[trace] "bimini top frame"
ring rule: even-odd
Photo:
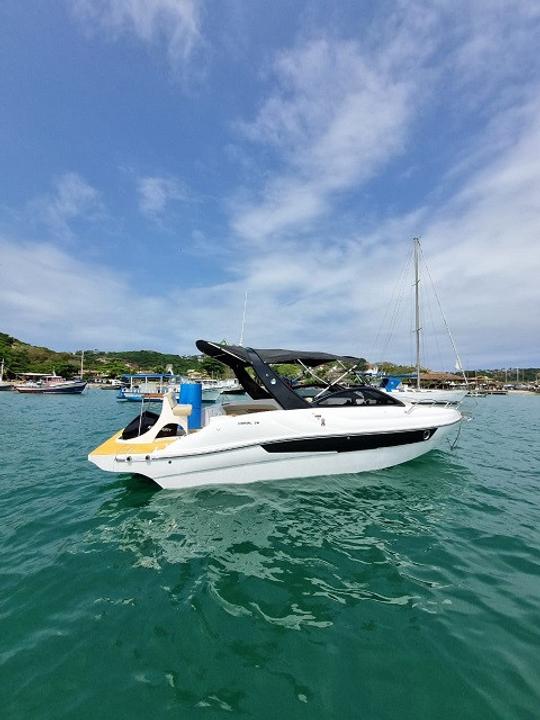
[[[229,346],[199,339],[195,345],[203,353],[223,363],[232,369],[241,385],[252,399],[261,399],[274,398],[283,409],[300,409],[310,407],[311,403],[297,394],[287,381],[271,368],[271,364],[297,364],[309,371],[325,363],[338,361],[344,367],[344,363],[352,363],[353,367],[342,375],[340,380],[364,363],[363,359],[350,356],[335,355],[330,353],[276,349],[257,349],[233,345]],[[247,372],[247,367],[251,367],[264,387],[264,390]],[[322,393],[333,387],[341,388],[337,382],[327,384]],[[314,378],[319,379],[313,372]]]

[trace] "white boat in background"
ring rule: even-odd
[[[0,391],[7,391],[12,390],[13,386],[13,383],[8,382],[3,379],[5,363],[4,365],[4,359],[2,358],[0,365]]]
[[[234,379],[226,380],[204,379],[199,381],[202,386],[202,398],[204,402],[216,402],[220,397],[224,391],[229,390],[235,387],[236,383]]]
[[[335,382],[319,388],[311,400],[301,396],[272,366],[276,364],[295,363],[310,371],[326,362],[341,363],[346,371],[340,381],[360,364],[360,359],[323,353],[281,350],[257,350],[199,340],[196,345],[200,351],[229,366],[252,401],[222,404],[222,414],[212,413],[203,427],[194,431],[188,426],[192,405],[178,405],[174,392],[166,393],[160,413],[140,413],[132,422],[90,453],[88,459],[104,471],[136,473],[148,477],[164,488],[178,489],[210,484],[250,482],[378,470],[412,460],[438,447],[461,422],[463,416],[456,408],[412,405],[369,385],[346,386]]]
[[[414,251],[415,293],[415,325],[416,347],[416,386],[404,386],[400,383],[388,383],[385,387],[382,383],[381,388],[404,401],[416,404],[430,404],[459,405],[467,395],[468,389],[467,379],[463,371],[463,367],[456,348],[454,340],[443,315],[447,331],[456,356],[456,366],[463,373],[464,387],[459,389],[437,388],[421,388],[421,359],[420,355],[421,339],[420,306],[420,274],[419,265],[420,243],[419,238],[413,238]]]
[[[456,405],[461,403],[468,393],[466,389],[453,390],[421,388],[420,389],[408,386],[404,386],[391,390],[392,395],[406,402],[417,404],[433,404]]]
[[[171,373],[148,373],[142,372],[140,373],[126,374],[122,375],[122,381],[117,389],[116,399],[121,402],[140,402],[144,401],[149,402],[161,402],[166,392],[170,391],[179,392],[180,385],[183,380],[182,376]]]

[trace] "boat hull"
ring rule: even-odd
[[[286,433],[281,422],[262,428],[265,413],[250,414],[249,419],[219,417],[206,428],[186,438],[165,441],[157,448],[133,444],[121,446],[116,435],[89,455],[89,460],[105,471],[142,474],[166,489],[180,489],[203,485],[236,484],[264,481],[374,471],[410,461],[440,446],[462,419],[459,411],[441,408],[439,417],[420,408],[414,416],[426,414],[415,421],[405,414],[390,431],[369,422],[364,429],[351,422],[353,415],[346,416],[339,430],[330,413],[325,417],[304,410],[292,411],[303,415],[308,412],[315,427],[309,434],[294,433],[295,427],[288,426]],[[272,412],[265,415],[289,416],[294,413]],[[211,442],[212,434],[223,436],[217,444]],[[233,432],[242,425],[243,442],[238,439],[239,433]],[[307,427],[303,418],[296,427]],[[203,435],[210,436],[203,442]]]
[[[456,405],[462,402],[467,394],[467,390],[451,390],[427,389],[423,390],[407,389],[406,390],[396,389],[389,393],[401,401],[417,404],[431,404]]]
[[[44,388],[43,393],[46,394],[81,394],[85,389],[88,383],[84,382],[77,383],[76,383],[48,387]]]
[[[53,385],[49,387],[45,386],[27,386],[23,385],[19,386],[15,386],[15,390],[20,393],[27,394],[81,394],[85,389],[88,383],[84,382],[80,382],[82,383],[62,384]]]
[[[23,385],[19,386],[15,385],[14,388],[17,392],[25,394],[43,394],[43,389],[39,386],[27,386]]]
[[[222,457],[213,459],[211,468],[207,468],[208,458],[202,463],[198,460],[189,461],[185,458],[177,458],[169,465],[164,465],[152,474],[152,479],[163,489],[180,489],[203,485],[212,485],[225,483],[238,484],[265,481],[273,481],[290,478],[306,478],[324,475],[351,474],[379,470],[413,460],[437,447],[440,441],[446,434],[443,430],[436,440],[416,443],[388,448],[380,448],[347,452],[281,453],[270,458],[265,450],[261,446],[245,449],[225,452]],[[133,470],[140,473],[140,469]]]
[[[117,395],[117,401],[122,402],[162,402],[163,398],[163,393],[154,393],[148,392],[148,393],[126,390],[128,391],[120,391]]]

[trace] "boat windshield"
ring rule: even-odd
[[[313,401],[313,405],[328,407],[367,406],[374,406],[403,405],[405,404],[393,397],[370,386],[357,386],[325,394]]]

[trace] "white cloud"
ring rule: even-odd
[[[81,259],[51,244],[30,242],[0,236],[0,315],[3,319],[2,331],[26,341],[66,350],[84,347],[98,347],[104,349],[137,348],[154,348],[172,352],[195,352],[194,341],[199,336],[221,337],[228,328],[233,331],[240,322],[235,319],[234,291],[227,287],[182,290],[162,295],[144,294],[139,285],[120,270],[112,270],[103,264]],[[13,272],[12,268],[24,268],[24,272]]]
[[[156,218],[162,214],[166,210],[167,204],[173,201],[185,201],[190,198],[185,187],[181,181],[172,177],[146,176],[138,179],[137,186],[139,197],[139,207],[142,212],[149,217]]]
[[[523,103],[532,69],[538,67],[536,41],[540,12],[529,0],[516,0],[509,9],[506,3],[447,1],[433,3],[420,0],[395,4],[389,15],[379,15],[356,31],[355,40],[345,40],[328,31],[298,42],[295,47],[277,53],[270,69],[270,88],[253,121],[237,123],[241,135],[265,149],[264,159],[274,158],[274,168],[267,172],[262,186],[243,190],[231,204],[231,226],[246,241],[278,240],[287,234],[312,232],[320,220],[334,212],[335,205],[346,192],[356,193],[404,152],[429,102],[439,103],[450,93],[446,106],[450,120],[460,115],[460,107],[476,114],[476,122]]]
[[[59,237],[69,238],[73,236],[72,226],[73,222],[83,219],[92,221],[102,216],[103,206],[99,192],[76,173],[70,172],[59,177],[54,183],[54,190],[50,193],[37,198],[29,203],[26,213],[42,221]]]
[[[175,68],[188,61],[195,48],[201,42],[200,23],[201,0],[72,0],[73,7],[80,19],[88,25],[97,23],[114,35],[132,33],[146,44],[165,43],[171,65]]]
[[[22,339],[55,347],[154,348],[174,352],[192,352],[197,337],[239,339],[244,290],[250,290],[245,337],[254,346],[284,346],[326,349],[363,355],[373,360],[380,359],[381,344],[373,343],[378,332],[387,333],[383,320],[412,237],[420,232],[441,300],[466,366],[532,366],[540,362],[540,292],[538,281],[540,274],[540,169],[535,159],[540,156],[540,92],[536,101],[499,119],[493,131],[500,140],[500,127],[507,127],[508,137],[498,148],[498,155],[482,165],[453,196],[380,223],[372,233],[353,233],[345,237],[323,234],[247,248],[234,261],[235,281],[198,288],[183,287],[167,294],[148,295],[128,276],[76,257],[49,245],[0,240],[0,314],[5,320],[3,329]],[[402,307],[384,358],[410,362],[413,350],[407,302]],[[428,342],[426,363],[432,367],[452,369],[454,362],[448,341],[439,337],[440,351]],[[424,326],[430,330],[429,316],[438,310],[424,306]],[[12,267],[25,267],[25,274],[10,272]],[[489,148],[492,135],[486,134],[485,143]]]
[[[507,13],[490,12],[490,4],[477,3],[473,21],[455,9],[450,22],[423,3],[396,3],[400,10],[377,31],[367,29],[360,39],[344,41],[330,35],[303,41],[276,56],[269,91],[252,121],[239,125],[240,135],[275,160],[272,171],[260,169],[265,181],[258,187],[240,189],[244,199],[232,206],[231,226],[246,241],[237,257],[225,256],[226,270],[235,281],[147,297],[129,277],[76,259],[54,247],[3,240],[1,249],[0,314],[10,322],[9,331],[28,340],[63,347],[67,337],[74,346],[149,347],[171,351],[192,351],[196,337],[239,339],[244,290],[250,290],[245,340],[256,346],[308,347],[355,353],[379,360],[379,348],[374,344],[412,236],[420,233],[446,313],[467,365],[540,365],[540,295],[538,281],[540,274],[540,167],[540,93],[524,72],[515,84],[511,69],[523,63],[530,38],[520,44],[523,26],[535,19],[520,10],[512,17],[509,41],[504,34]],[[336,211],[336,201],[343,193],[364,187],[406,148],[416,122],[429,102],[456,117],[466,96],[470,113],[472,79],[482,79],[482,99],[492,118],[489,123],[470,117],[472,127],[444,125],[463,139],[458,157],[444,164],[445,177],[429,196],[386,219],[376,216],[373,231],[349,230],[362,211],[352,211],[347,233]],[[70,221],[91,211],[96,198],[80,178],[48,197],[50,223],[69,230]],[[142,177],[138,186],[141,212],[158,219],[171,201],[186,201],[185,189],[175,178]],[[386,358],[409,362],[412,356],[410,325],[403,305]],[[432,367],[454,367],[448,344],[425,360]],[[124,19],[117,30],[130,28],[149,42],[158,38],[155,28],[145,35]],[[494,61],[498,41],[505,47],[505,66]],[[206,237],[197,233],[193,239],[204,255],[207,247]],[[7,267],[27,267],[26,278],[5,271]],[[487,37],[482,38],[484,11]],[[447,13],[450,4],[437,3]]]
[[[294,49],[280,53],[273,66],[278,87],[263,104],[254,122],[239,125],[244,135],[252,141],[266,144],[273,148],[284,167],[268,179],[261,191],[262,201],[255,198],[233,207],[233,229],[246,240],[260,240],[307,225],[327,211],[336,193],[366,182],[390,159],[401,152],[412,117],[413,101],[420,104],[422,71],[418,66],[414,83],[403,67],[410,67],[409,49],[399,35],[375,52],[366,51],[359,42],[322,38],[305,42]],[[428,42],[422,52],[427,52]]]

